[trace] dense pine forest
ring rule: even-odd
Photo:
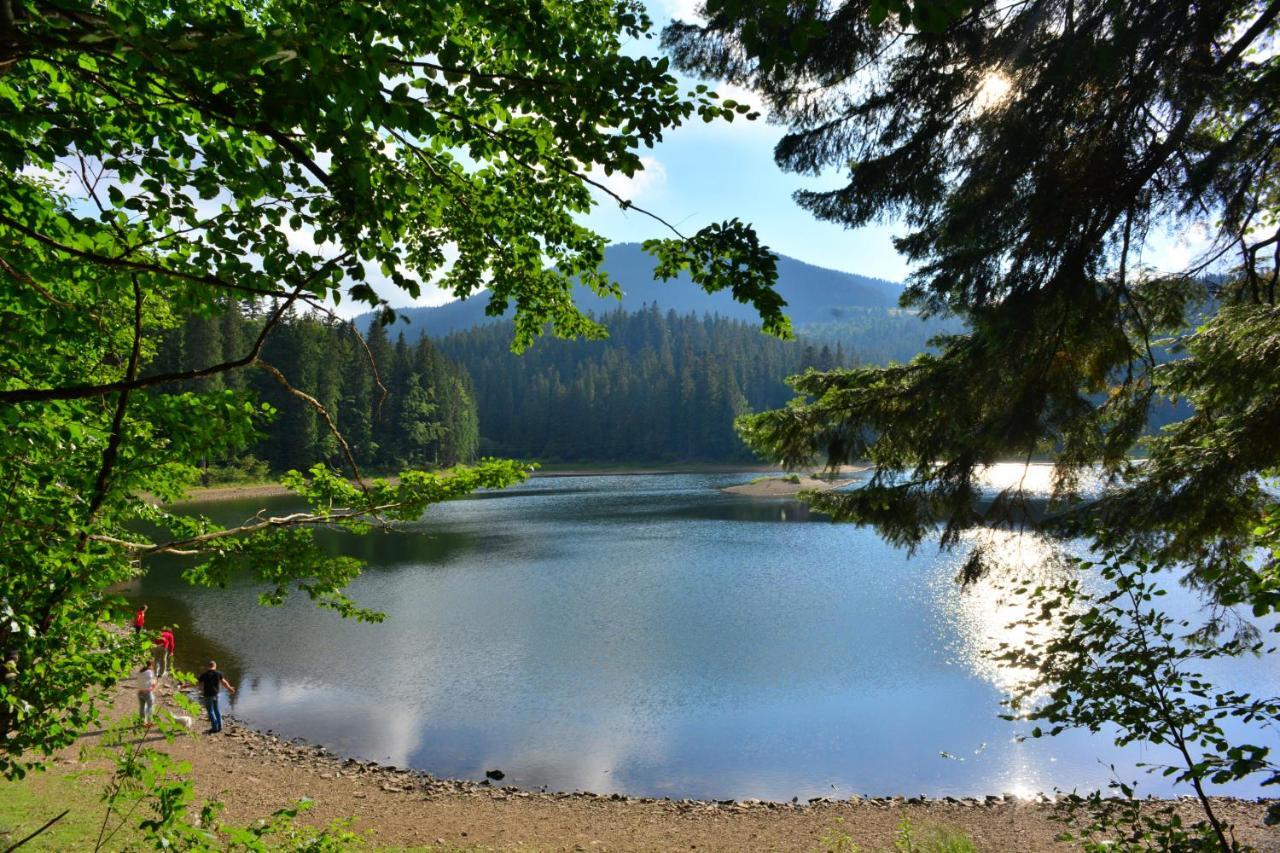
[[[408,466],[445,466],[475,459],[479,438],[476,408],[467,373],[441,356],[426,338],[409,345],[401,334],[393,344],[385,328],[374,324],[362,345],[354,326],[308,315],[293,315],[277,326],[266,342],[262,359],[279,370],[292,387],[312,396],[329,412],[362,467],[385,472]],[[291,393],[266,371],[235,371],[198,380],[178,390],[246,390],[276,410],[275,417],[247,458],[203,460],[214,476],[243,476],[308,467],[318,461],[345,467],[340,446],[314,407]],[[150,369],[154,372],[194,369],[236,358],[248,350],[264,319],[231,311],[208,317],[195,317],[165,335]]]
[[[262,356],[297,389],[316,398],[331,414],[362,468],[389,472],[405,466],[443,466],[474,459],[478,454],[563,462],[733,462],[753,459],[732,429],[736,415],[782,405],[792,396],[784,378],[808,369],[847,366],[856,359],[840,342],[780,341],[762,334],[751,324],[715,316],[678,315],[651,307],[636,313],[619,311],[604,317],[611,336],[605,341],[542,339],[520,357],[510,353],[511,323],[487,323],[434,342],[423,336],[410,344],[401,331],[371,324],[362,344],[353,325],[301,314],[288,317],[269,338]],[[245,389],[277,411],[249,456],[203,460],[212,479],[307,468],[318,461],[343,466],[340,446],[313,406],[289,392],[266,371],[226,373],[187,384],[177,390]],[[263,319],[229,312],[192,319],[164,336],[150,371],[188,370],[234,358],[248,349]],[[370,357],[387,395],[378,387]]]
[[[822,369],[848,365],[850,358],[842,345],[808,345],[804,340],[785,342],[763,335],[754,325],[717,316],[678,315],[651,307],[635,313],[616,312],[603,317],[611,335],[605,341],[542,339],[520,357],[508,352],[513,330],[509,323],[490,323],[438,340],[440,352],[468,369],[476,391],[483,453],[553,461],[684,461],[724,462],[754,459],[733,430],[733,420],[738,414],[781,406],[794,395],[783,380],[810,367]]]

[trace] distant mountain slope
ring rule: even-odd
[[[704,313],[751,322],[759,321],[752,307],[735,302],[729,293],[706,294],[684,276],[669,282],[653,281],[654,260],[638,244],[618,244],[607,248],[603,268],[623,287],[623,301],[601,298],[579,285],[574,296],[581,308],[598,316],[621,308],[629,313],[655,303],[661,311],[675,310],[677,314]],[[847,314],[847,309],[890,308],[897,306],[902,287],[895,283],[815,266],[783,255],[778,260],[778,291],[787,302],[786,312],[797,326],[841,321]],[[410,323],[400,327],[411,340],[425,333],[434,339],[496,319],[483,314],[488,295],[482,293],[470,299],[433,307],[398,309]],[[359,327],[366,330],[371,316],[367,313],[355,319]]]

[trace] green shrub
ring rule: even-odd
[[[893,845],[893,853],[977,853],[978,848],[964,833],[951,827],[941,826],[929,826],[917,831],[908,817],[903,816],[898,826]],[[847,831],[844,818],[837,817],[834,824],[819,840],[818,853],[862,853],[862,849]]]
[[[930,826],[917,831],[907,817],[903,817],[898,827],[894,843],[895,853],[977,853],[977,847],[963,832],[947,826]]]
[[[211,465],[201,470],[201,482],[205,485],[229,485],[251,483],[261,483],[271,479],[270,472],[267,463],[250,455],[244,456],[221,464]]]
[[[818,853],[861,853],[861,849],[853,840],[845,829],[845,820],[841,817],[837,817],[834,825],[819,839]]]

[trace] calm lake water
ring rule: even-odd
[[[1106,786],[1113,762],[1125,780],[1140,779],[1143,792],[1178,792],[1164,780],[1134,768],[1163,754],[1114,748],[1107,736],[1075,733],[1040,741],[1018,739],[1028,725],[999,719],[1001,700],[1019,675],[994,666],[983,653],[997,638],[1035,642],[1006,628],[1021,608],[992,581],[964,593],[952,581],[964,552],[942,554],[926,546],[911,558],[867,529],[824,521],[793,501],[750,499],[717,491],[753,475],[685,475],[538,478],[516,488],[436,507],[417,525],[364,537],[327,535],[329,546],[369,561],[352,591],[361,603],[387,613],[383,624],[356,624],[297,599],[276,610],[259,607],[251,585],[200,591],[181,583],[177,564],[159,560],[129,594],[151,605],[149,625],[178,622],[178,660],[188,670],[214,655],[239,689],[230,712],[249,725],[326,745],[339,753],[475,780],[494,767],[507,773],[503,785],[672,797],[759,798],[904,794],[973,795]],[[1274,658],[1231,663],[1232,684],[1280,693],[1280,671]],[[292,506],[287,498],[187,506],[226,523]],[[1011,561],[1036,562],[1037,542],[1010,538],[1004,545]],[[1247,785],[1228,792],[1261,794]]]

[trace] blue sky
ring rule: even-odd
[[[783,172],[774,162],[773,151],[785,128],[769,123],[760,99],[750,91],[713,80],[704,81],[677,75],[688,89],[702,81],[714,87],[721,96],[754,106],[763,116],[755,121],[738,120],[706,123],[696,118],[671,132],[654,148],[640,151],[647,169],[634,177],[593,175],[617,194],[658,215],[688,235],[709,224],[737,217],[754,226],[762,242],[776,252],[819,266],[899,282],[908,277],[912,268],[893,246],[893,237],[907,233],[906,224],[891,221],[853,230],[817,220],[793,200],[795,190],[837,188],[846,182],[837,169],[815,177]],[[1153,271],[1172,272],[1188,269],[1210,248],[1205,223],[1153,226],[1145,242],[1130,259],[1131,270],[1142,266]],[[654,237],[672,236],[662,224],[636,211],[624,211],[605,193],[595,192],[599,205],[583,221],[612,243],[637,242]],[[695,21],[700,0],[645,0],[654,23],[653,38],[628,45],[624,49],[634,55],[662,55],[658,35],[671,19]],[[415,304],[434,305],[453,300],[453,295],[428,286]],[[393,306],[407,303],[407,295],[388,295]]]
[[[791,199],[797,188],[839,185],[838,174],[815,178],[783,173],[774,163],[772,151],[784,129],[760,120],[706,123],[697,119],[671,132],[658,146],[641,152],[647,169],[630,181],[622,176],[594,176],[622,196],[666,219],[688,234],[708,224],[736,217],[755,226],[761,240],[775,251],[820,266],[897,281],[905,277],[909,269],[892,247],[891,236],[899,230],[886,225],[852,231],[817,221]],[[671,234],[659,222],[634,211],[624,211],[606,194],[596,193],[601,204],[584,221],[612,242],[635,242]],[[649,7],[657,33],[671,18],[693,19],[694,0],[651,0]],[[717,85],[720,94],[745,103],[760,104],[751,92]],[[416,304],[441,304],[452,296],[429,287]],[[630,52],[655,55],[661,52],[656,38],[629,46]],[[690,88],[699,81],[682,77]]]
[[[813,264],[898,281],[907,274],[907,266],[893,248],[891,238],[897,229],[888,225],[852,230],[817,221],[792,200],[792,193],[799,188],[829,187],[840,184],[838,174],[816,178],[784,173],[774,164],[773,149],[784,130],[761,119],[750,123],[744,119],[708,124],[697,121],[674,130],[654,149],[644,152],[647,170],[631,182],[620,178],[610,187],[689,233],[708,224],[736,217],[754,225],[763,242],[776,251]],[[587,221],[613,242],[636,241],[657,236],[670,236],[661,225],[644,215],[620,210],[617,204],[600,193],[601,204]],[[755,100],[742,91],[727,93],[738,100]]]
[[[762,118],[751,123],[744,119],[708,124],[696,119],[670,133],[661,144],[644,153],[648,167],[645,173],[631,183],[621,179],[611,188],[689,232],[711,223],[735,217],[754,224],[762,240],[776,251],[817,265],[899,281],[909,269],[893,248],[891,238],[900,228],[881,226],[852,230],[817,221],[791,199],[795,189],[839,186],[840,176],[834,173],[817,178],[784,173],[774,164],[773,149],[784,130]],[[662,226],[639,213],[622,211],[601,193],[602,204],[587,222],[614,242],[635,241],[665,234]],[[694,19],[695,0],[651,0],[649,7],[658,29],[673,18]],[[722,95],[759,106],[760,101],[743,89],[715,85]],[[634,50],[658,52],[657,38],[634,46]],[[689,86],[699,81],[685,78]]]
[[[619,195],[669,221],[687,235],[711,223],[737,218],[753,225],[763,242],[775,251],[815,265],[900,282],[911,272],[907,262],[893,249],[892,238],[906,232],[905,225],[893,222],[852,230],[817,221],[791,199],[796,189],[840,187],[844,179],[836,170],[817,177],[783,173],[773,161],[773,149],[785,130],[762,119],[705,123],[697,118],[670,132],[659,145],[641,152],[646,169],[629,180],[618,174],[593,176]],[[600,205],[583,221],[611,242],[634,242],[671,234],[660,223],[636,211],[624,211],[606,193],[596,193]],[[1184,269],[1207,245],[1192,228],[1188,236],[1164,233],[1155,235],[1142,249],[1137,263],[1165,271]],[[657,35],[672,18],[693,20],[698,0],[647,0],[655,25],[653,38],[625,46],[634,55],[661,53]],[[393,306],[442,304],[455,297],[427,284],[417,301],[395,288],[374,270],[369,280]],[[714,81],[682,80],[687,88],[706,81],[722,95],[764,110],[755,94]],[[73,184],[74,164],[67,164],[46,174],[59,185]],[[290,242],[302,250],[319,251],[309,233],[289,232]],[[345,302],[336,309],[343,316],[367,309],[362,303]],[[202,203],[216,209],[219,199]]]
[[[774,163],[772,151],[784,130],[762,118],[751,123],[744,120],[706,124],[697,119],[669,133],[659,145],[642,152],[647,169],[629,181],[621,175],[595,176],[618,194],[659,215],[688,234],[711,223],[736,217],[754,225],[762,241],[775,251],[820,266],[896,281],[904,280],[911,268],[892,246],[892,237],[907,230],[901,223],[889,223],[853,230],[818,221],[792,201],[795,189],[839,187],[842,177],[835,171],[816,177],[784,173]],[[584,221],[612,242],[634,242],[670,234],[659,222],[634,211],[624,211],[604,193],[596,193],[601,204]],[[1181,269],[1204,245],[1198,240],[1160,233],[1144,248],[1142,261],[1160,269]],[[649,9],[655,21],[655,39],[627,46],[630,52],[655,54],[660,52],[656,34],[671,18],[694,19],[697,0],[650,0]],[[722,96],[759,106],[759,100],[749,91],[711,82]],[[452,296],[429,287],[416,304],[441,304]],[[690,88],[697,80],[683,79]]]

